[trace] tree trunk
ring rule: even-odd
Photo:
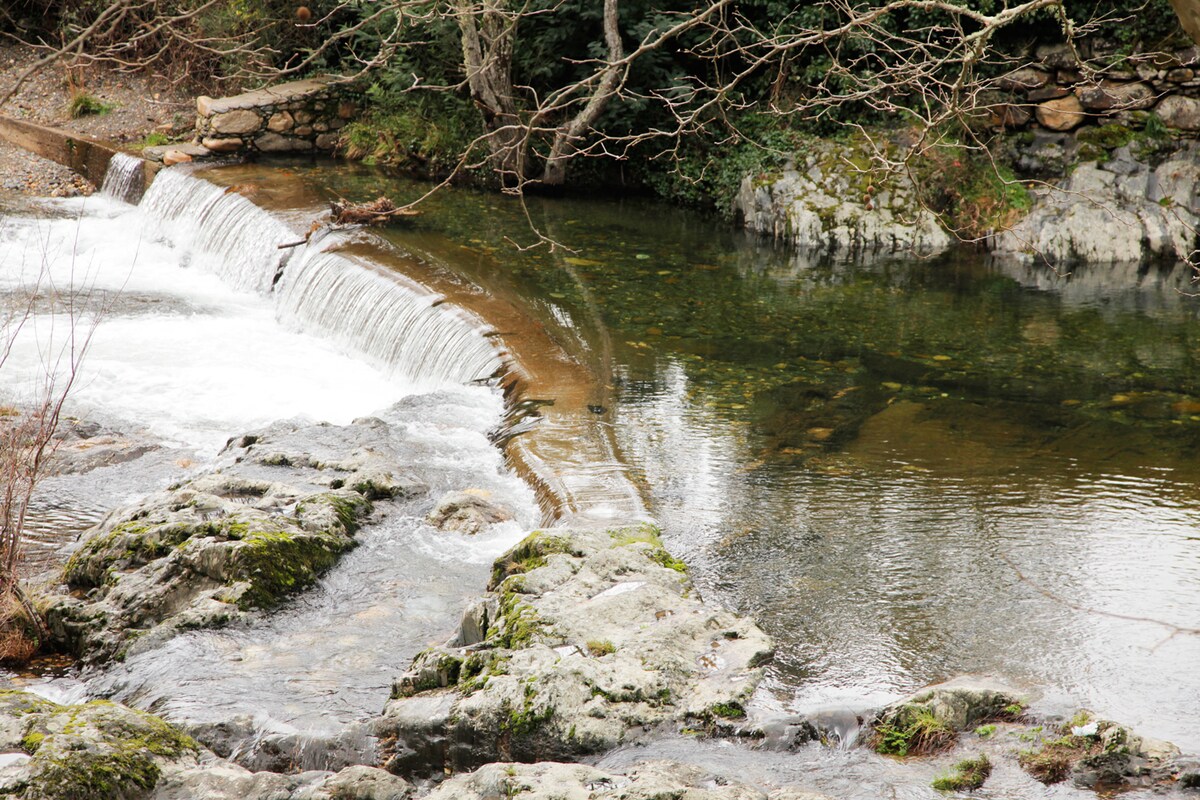
[[[564,183],[567,163],[576,151],[576,142],[591,127],[620,87],[623,68],[618,64],[625,55],[620,35],[618,0],[605,0],[603,18],[604,32],[608,53],[607,63],[597,74],[596,87],[589,99],[577,115],[556,130],[551,149],[543,167],[542,184],[550,186],[560,186]]]
[[[512,57],[518,14],[508,12],[507,0],[483,0],[477,5],[470,0],[456,0],[459,27],[461,31],[464,67],[471,95],[483,114],[488,144],[494,166],[506,183],[520,183],[525,176],[526,130],[519,117],[511,79]]]

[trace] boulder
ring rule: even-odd
[[[1025,92],[1046,86],[1050,81],[1052,77],[1050,73],[1044,70],[1033,67],[1024,67],[1012,71],[1000,77],[999,82],[1000,88],[1006,91],[1016,91]]]
[[[62,571],[63,585],[42,600],[45,618],[56,644],[90,663],[150,648],[182,630],[222,625],[241,618],[251,609],[269,607],[312,583],[354,544],[354,533],[372,512],[373,502],[427,491],[418,481],[396,469],[387,424],[369,418],[342,427],[283,422],[230,442],[214,470],[117,511],[86,534]]]
[[[1139,160],[1127,146],[1115,149],[1107,163],[1082,163],[1056,187],[1038,189],[1032,211],[1009,230],[995,235],[990,243],[991,249],[1003,257],[1029,262],[1040,261],[1060,266],[1082,263],[1143,262],[1150,259],[1187,259],[1197,245],[1196,226],[1200,221],[1194,200],[1200,187],[1200,170],[1193,147],[1176,154],[1155,168]]]
[[[11,761],[0,770],[0,792],[22,796],[28,800],[103,800],[149,796],[164,771],[174,766],[194,765],[201,750],[196,743],[157,717],[102,700],[67,707],[21,691],[0,692],[0,750],[25,752],[30,758]]]
[[[1086,116],[1079,98],[1072,94],[1060,98],[1048,100],[1039,104],[1035,111],[1038,122],[1044,127],[1053,131],[1066,131],[1074,129],[1085,121]]]
[[[452,491],[442,496],[428,516],[429,523],[440,530],[476,534],[490,525],[513,519],[512,514],[507,510],[490,502],[475,492]]]
[[[294,127],[295,123],[294,119],[290,113],[286,111],[281,111],[273,114],[268,121],[268,130],[277,133],[283,133],[289,131]]]
[[[740,718],[771,654],[771,641],[751,622],[700,602],[683,565],[665,551],[652,525],[614,529],[536,531],[496,561],[489,594],[469,616],[474,630],[458,632],[452,644],[424,651],[398,680],[377,728],[390,772],[422,774],[462,771],[496,760],[569,760],[610,749],[652,726],[673,725],[714,728]]]
[[[901,252],[932,256],[948,250],[953,241],[932,212],[922,206],[907,174],[875,174],[867,170],[857,171],[850,161],[857,158],[869,163],[869,155],[849,152],[831,143],[819,143],[801,165],[773,174],[745,176],[733,205],[750,231],[790,241],[802,248],[825,254],[854,257]]]

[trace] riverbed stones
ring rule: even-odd
[[[450,778],[427,796],[428,800],[494,800],[499,797],[517,800],[665,800],[669,798],[681,800],[828,800],[825,796],[793,788],[777,790],[769,794],[755,787],[730,782],[696,766],[664,761],[648,761],[621,772],[608,771],[585,765],[547,762],[534,764],[500,763],[487,765],[472,773]]]
[[[390,770],[404,775],[464,771],[495,760],[569,760],[611,748],[657,725],[689,725],[701,728],[740,717],[772,653],[770,640],[752,622],[701,602],[682,564],[666,554],[652,525],[612,529],[536,531],[496,561],[488,595],[480,603],[475,633],[460,631],[452,641],[471,645],[434,647],[417,657],[409,670],[394,683],[393,696],[377,726]]]
[[[354,533],[372,512],[374,502],[427,491],[417,480],[399,470],[388,424],[370,417],[345,426],[280,423],[230,442],[213,470],[114,513],[85,535],[62,572],[63,585],[43,599],[45,618],[56,644],[91,664],[150,648],[183,630],[223,625],[241,619],[249,610],[273,606],[292,593],[310,585],[354,544]]]
[[[467,491],[452,491],[442,496],[428,516],[428,522],[440,530],[460,532],[473,535],[494,524],[510,520],[514,517],[508,510],[490,502],[480,494]]]
[[[214,132],[222,134],[243,135],[257,131],[261,124],[260,115],[251,109],[237,109],[227,112],[214,115],[209,123]]]

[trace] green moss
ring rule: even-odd
[[[526,735],[534,732],[552,719],[555,713],[555,708],[551,705],[546,705],[538,709],[536,705],[537,691],[531,678],[524,686],[524,697],[522,707],[514,710],[506,700],[502,707],[506,716],[501,724],[504,732],[517,736]]]
[[[948,749],[956,739],[955,731],[938,719],[928,707],[910,704],[898,709],[885,720],[875,725],[875,749],[879,754],[901,757],[934,753]]]
[[[518,649],[531,643],[540,631],[540,621],[536,611],[531,605],[523,601],[518,594],[511,592],[502,594],[500,604],[500,613],[502,624],[499,628],[494,639],[489,635],[489,639],[497,646],[509,649]]]
[[[985,724],[977,727],[974,732],[978,737],[986,739],[995,735],[998,727],[994,724]]]
[[[77,119],[86,116],[98,116],[105,115],[114,110],[115,106],[105,102],[94,96],[83,92],[75,94],[68,103],[67,112],[72,119]]]
[[[237,549],[233,557],[233,579],[249,581],[251,587],[239,598],[238,605],[244,610],[253,607],[268,608],[276,605],[288,595],[311,584],[335,563],[341,552],[353,546],[353,541],[335,534],[257,530],[252,530],[241,538],[242,546]]]
[[[648,557],[653,561],[659,565],[683,574],[687,574],[688,568],[686,564],[682,561],[673,557],[664,548],[655,548],[648,553]]]
[[[932,787],[940,791],[973,791],[981,788],[992,772],[992,764],[985,754],[972,759],[964,759],[956,764],[952,775],[939,777],[932,782]]]
[[[45,738],[45,734],[37,731],[30,731],[21,739],[21,749],[32,756],[40,747]]]
[[[709,707],[708,712],[713,717],[725,719],[740,719],[746,716],[745,711],[742,705],[736,702],[719,703]]]

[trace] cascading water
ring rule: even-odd
[[[123,153],[116,153],[110,161],[101,188],[102,194],[134,205],[141,199],[144,187],[143,169],[145,161],[138,157]]]
[[[274,736],[342,743],[351,758],[363,759],[371,744],[354,725],[378,711],[392,679],[418,651],[452,631],[465,600],[485,586],[491,561],[538,521],[538,508],[528,488],[504,469],[501,455],[487,436],[503,419],[502,400],[491,388],[465,385],[492,375],[502,366],[501,353],[475,319],[440,304],[438,297],[360,259],[317,246],[279,249],[299,238],[288,226],[239,195],[176,170],[166,170],[134,208],[104,196],[56,203],[47,215],[18,216],[0,244],[0,291],[18,292],[43,269],[57,286],[86,281],[86,296],[108,300],[69,411],[152,442],[153,453],[136,461],[52,479],[47,485],[65,496],[79,496],[72,486],[107,484],[99,499],[110,507],[130,502],[205,465],[228,437],[289,416],[343,423],[368,414],[387,420],[398,468],[413,471],[431,492],[392,507],[385,520],[358,533],[360,546],[308,593],[250,628],[193,632],[79,684],[66,679],[33,687],[63,700],[103,695],[154,708],[179,722],[234,725],[233,746],[253,758],[254,742]],[[487,493],[516,517],[476,537],[436,531],[423,519],[429,505],[443,491],[469,489]],[[4,368],[5,382],[37,379],[42,362],[34,335],[18,343]],[[114,163],[110,185],[119,187],[124,161]],[[50,322],[35,316],[30,332]],[[50,502],[47,518],[60,511]]]
[[[303,329],[322,335],[365,355],[391,373],[405,375],[424,384],[467,383],[486,379],[502,368],[501,356],[489,340],[480,335],[479,325],[449,307],[441,307],[441,297],[401,283],[398,276],[347,256],[311,247],[289,264],[277,288],[279,314],[285,319],[297,321]]]

